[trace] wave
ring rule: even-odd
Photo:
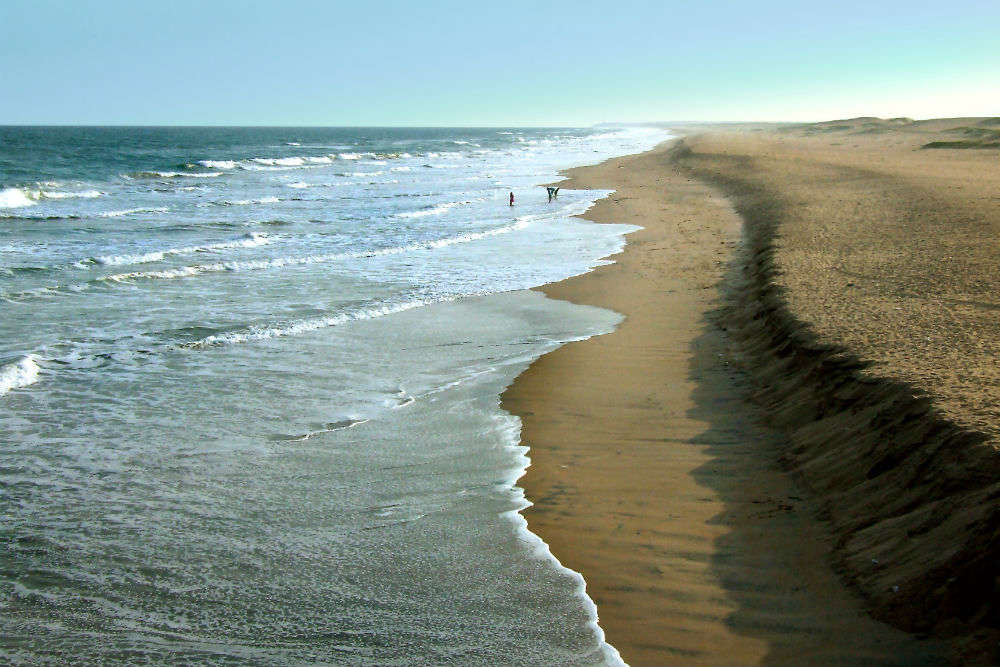
[[[39,201],[45,199],[52,199],[56,200],[74,198],[95,198],[101,196],[105,193],[95,190],[79,191],[59,191],[11,187],[0,191],[0,208],[17,208],[35,205]]]
[[[69,220],[77,220],[81,218],[81,216],[76,214],[60,215],[27,215],[23,214],[13,215],[6,213],[0,213],[0,219],[7,220],[44,221]]]
[[[96,198],[106,194],[96,190],[89,190],[80,192],[48,191],[42,190],[40,193],[40,198],[45,199],[57,199],[80,198]]]
[[[98,217],[107,218],[113,218],[142,213],[163,213],[169,211],[169,207],[141,207],[139,208],[116,210],[103,212],[98,214]]]
[[[329,188],[356,185],[356,183],[344,182],[307,183],[306,182],[298,181],[299,182],[285,183],[285,186],[297,189],[320,188]],[[367,173],[361,173],[361,175],[368,176],[374,176],[383,174],[385,172],[369,172]],[[338,176],[359,175],[359,173],[353,174],[337,174]]]
[[[147,263],[160,261],[169,256],[207,252],[227,249],[255,247],[271,243],[273,238],[269,235],[261,232],[253,232],[235,240],[196,246],[182,247],[131,255],[111,255],[92,257],[76,264],[96,264],[108,266],[114,266]]]
[[[301,334],[354,321],[372,319],[436,303],[452,300],[457,297],[445,297],[433,300],[416,300],[395,304],[391,304],[366,308],[352,312],[290,322],[285,324],[263,327],[257,326],[235,331],[211,335],[201,340],[180,346],[195,349],[262,341],[275,338]]]
[[[356,427],[356,426],[367,423],[371,420],[363,418],[348,418],[338,421],[311,425],[313,429],[305,433],[287,434],[275,434],[268,436],[268,440],[282,442],[295,442],[304,441],[323,434]]]
[[[259,165],[268,166],[275,166],[290,167],[303,166],[309,164],[332,164],[333,158],[326,156],[319,156],[317,157],[296,157],[274,158],[252,158],[252,162]]]
[[[269,196],[267,197],[251,199],[233,200],[223,200],[211,203],[216,205],[227,206],[236,206],[253,205],[277,203],[283,200],[275,196]]]
[[[28,355],[15,362],[0,366],[0,396],[7,394],[10,390],[24,387],[37,382],[40,369],[36,362],[34,355]]]
[[[253,171],[298,169],[331,165],[337,161],[356,161],[365,158],[377,160],[404,159],[414,157],[408,153],[342,152],[323,155],[290,156],[280,157],[255,157],[237,160],[233,159],[227,160],[200,160],[195,163],[186,165],[188,169],[203,168],[226,171],[237,170],[248,170]],[[147,172],[151,173],[177,173],[175,172]],[[193,175],[183,173],[179,175]]]
[[[258,260],[217,262],[208,264],[191,265],[156,271],[138,271],[108,275],[96,280],[116,282],[126,282],[137,280],[187,278],[209,273],[261,270],[332,262],[337,261],[388,256],[424,250],[436,249],[475,241],[524,229],[530,224],[531,215],[519,219],[513,224],[487,230],[433,240],[374,250],[333,253],[320,255],[280,257]]]
[[[0,208],[13,208],[31,206],[37,202],[29,197],[26,191],[18,188],[6,188],[0,192]]]
[[[202,160],[197,163],[207,168],[216,169],[223,169],[228,170],[237,168],[237,162],[230,160]]]
[[[161,179],[184,178],[213,178],[222,176],[224,172],[187,172],[165,171],[139,171],[121,175],[128,180],[143,179]]]
[[[464,204],[471,203],[467,201],[465,202],[449,202],[415,211],[409,211],[396,214],[397,218],[419,218],[442,214],[455,207]]]

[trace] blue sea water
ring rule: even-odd
[[[562,567],[517,513],[528,504],[515,484],[528,462],[516,418],[500,410],[498,395],[534,358],[566,342],[613,330],[620,318],[608,311],[553,301],[526,289],[587,271],[621,247],[627,226],[594,224],[574,218],[606,191],[563,191],[551,202],[538,184],[555,179],[559,169],[647,149],[667,137],[656,129],[58,128],[0,127],[0,490],[0,657],[15,663],[274,664],[617,665],[617,652],[605,643],[581,576]]]

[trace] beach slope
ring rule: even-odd
[[[744,219],[746,243],[724,315],[734,346],[754,383],[754,398],[769,422],[789,439],[781,454],[787,468],[806,485],[828,519],[835,540],[833,557],[846,582],[862,593],[873,615],[900,628],[950,639],[957,664],[997,664],[1000,560],[1000,440],[1000,332],[997,261],[1000,250],[1000,162],[996,142],[1000,118],[967,118],[931,120],[860,118],[786,128],[776,132],[711,134],[686,138],[676,151],[677,164],[726,195]]]
[[[718,184],[694,174],[688,146],[667,145],[651,152],[571,171],[563,187],[608,188],[616,191],[585,214],[591,220],[642,225],[613,264],[543,289],[551,297],[610,308],[627,316],[617,332],[562,347],[534,363],[503,396],[504,407],[521,417],[532,464],[520,483],[534,505],[525,512],[530,528],[544,539],[564,564],[584,574],[608,638],[630,665],[904,665],[937,664],[936,647],[869,617],[862,597],[846,587],[832,564],[838,536],[818,517],[826,506],[782,469],[780,461],[788,442],[785,431],[764,426],[766,415],[745,400],[755,380],[735,368],[743,358],[723,319],[734,279],[725,281],[739,250],[744,221]]]

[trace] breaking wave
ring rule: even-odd
[[[375,250],[346,252],[307,256],[278,257],[269,259],[242,261],[230,261],[186,266],[156,271],[137,271],[104,276],[98,280],[117,282],[126,282],[134,280],[183,278],[218,272],[258,270],[315,264],[352,259],[388,256],[423,250],[442,248],[453,245],[471,242],[524,229],[530,224],[530,216],[526,216],[507,226],[428,241]]]
[[[124,216],[143,213],[163,213],[169,211],[169,207],[140,207],[142,208],[137,208],[109,211],[103,212],[98,214],[98,217],[107,218],[123,217]]]
[[[96,198],[105,194],[97,190],[75,191],[59,191],[25,188],[10,187],[0,191],[0,208],[14,208],[32,206],[41,200],[48,199],[57,200],[75,198]]]
[[[213,178],[222,176],[224,172],[188,172],[166,171],[139,171],[126,174],[122,174],[122,177],[128,180],[143,179],[162,179],[185,178]]]
[[[283,200],[275,196],[268,196],[268,197],[249,199],[233,200],[222,200],[217,202],[213,202],[213,204],[224,206],[239,206],[265,204],[277,203]]]
[[[18,188],[6,188],[0,192],[0,208],[14,208],[34,205],[36,202],[30,197],[26,191]]]
[[[261,232],[253,232],[235,240],[204,245],[165,249],[165,250],[137,254],[111,255],[92,257],[77,264],[96,264],[110,266],[137,264],[160,261],[169,256],[207,252],[227,249],[255,247],[271,243],[273,238],[269,235]]]
[[[408,211],[395,214],[399,218],[419,218],[443,214],[444,213],[459,205],[471,203],[467,201],[465,202],[451,202],[440,204],[435,206],[414,211]]]
[[[306,333],[320,329],[339,325],[352,321],[372,319],[436,303],[452,300],[451,296],[432,300],[415,300],[401,303],[370,307],[347,313],[295,321],[284,324],[269,326],[257,326],[235,331],[211,335],[203,339],[181,346],[194,349],[261,341],[281,337]]]
[[[28,355],[15,362],[0,366],[0,396],[7,394],[10,390],[25,387],[37,382],[40,370],[34,355]]]
[[[339,161],[357,161],[365,158],[379,161],[410,158],[414,156],[408,153],[343,152],[314,156],[257,157],[235,160],[221,160],[205,159],[185,166],[190,169],[201,168],[226,171],[239,170],[257,171],[266,170],[285,170],[327,166]],[[151,174],[164,173],[174,174],[178,172],[146,172]],[[196,175],[192,173],[181,173],[177,175]]]

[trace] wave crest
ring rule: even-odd
[[[169,211],[169,207],[145,207],[141,208],[137,208],[120,210],[106,211],[98,214],[99,217],[106,218],[110,218],[121,217],[134,214],[145,213],[163,213]]]
[[[112,266],[149,263],[163,260],[167,256],[208,252],[227,249],[255,247],[271,243],[274,238],[266,233],[254,232],[235,240],[195,246],[182,247],[131,255],[108,255],[89,258],[85,263],[89,263]]]
[[[449,297],[430,301],[418,300],[372,307],[352,312],[291,322],[281,325],[251,327],[241,330],[211,335],[203,339],[182,346],[195,349],[261,341],[281,337],[306,333],[319,329],[340,325],[351,321],[371,319],[405,311],[439,302],[450,300]]]
[[[520,218],[513,224],[491,229],[428,241],[416,242],[404,245],[374,250],[345,252],[320,255],[280,257],[260,260],[216,262],[209,264],[192,265],[157,271],[137,271],[110,275],[97,279],[103,281],[122,282],[146,279],[166,279],[191,277],[203,274],[230,271],[258,270],[315,264],[352,259],[357,259],[387,256],[440,248],[471,242],[524,229],[531,223],[532,215]]]
[[[77,191],[61,191],[12,187],[0,190],[0,208],[15,208],[31,206],[44,199],[51,199],[56,200],[74,198],[95,198],[101,196],[105,193],[95,190]]]
[[[40,369],[34,356],[29,354],[15,362],[0,366],[0,396],[4,395],[13,389],[22,388],[37,382]]]

